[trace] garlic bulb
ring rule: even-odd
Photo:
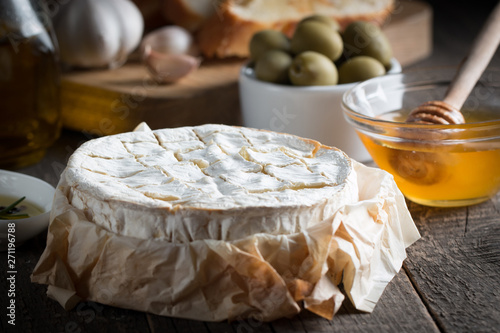
[[[163,83],[167,83],[174,82],[187,75],[199,67],[201,60],[198,56],[199,52],[197,47],[190,33],[182,27],[176,26],[166,26],[153,31],[146,35],[142,40],[140,49],[143,61],[154,79],[158,82]]]
[[[115,68],[120,66],[127,60],[128,56],[139,44],[144,30],[144,21],[141,13],[134,3],[128,0],[72,0],[61,7],[54,20],[54,28],[60,47],[60,54],[62,62],[70,66],[90,68],[101,67]]]

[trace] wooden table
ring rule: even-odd
[[[492,199],[479,205],[460,208],[431,208],[408,202],[409,209],[423,238],[407,249],[408,257],[399,273],[387,287],[373,313],[369,314],[356,311],[347,300],[331,322],[305,311],[294,318],[265,323],[250,320],[230,323],[210,323],[164,317],[87,302],[68,312],[62,309],[58,303],[47,298],[45,286],[30,283],[30,275],[45,246],[46,237],[44,232],[17,249],[16,256],[18,271],[16,278],[17,296],[16,327],[8,326],[6,304],[7,287],[6,278],[7,256],[0,253],[0,289],[2,314],[0,322],[0,332],[206,332],[436,332],[500,332],[500,193]],[[410,67],[415,68],[439,65],[458,64],[494,3],[459,1],[447,4],[443,1],[434,1],[434,54],[430,57]],[[90,138],[83,133],[64,131],[58,142],[52,147],[42,162],[19,171],[44,179],[55,186],[68,157],[83,142]],[[500,52],[497,52],[492,65],[500,65]]]

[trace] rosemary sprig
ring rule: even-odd
[[[14,208],[21,202],[25,199],[25,195],[23,197],[6,207],[0,210],[0,219],[9,220],[11,220],[25,218],[29,217],[29,215],[27,214],[9,214],[8,212]]]

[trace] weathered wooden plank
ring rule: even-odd
[[[427,208],[413,204],[409,204],[415,221],[423,237],[416,246],[409,248],[409,258],[406,265],[411,278],[441,329],[446,332],[500,332],[500,311],[498,307],[500,303],[500,193],[493,200],[474,206],[451,209]]]
[[[176,318],[165,317],[148,314],[148,319],[152,333],[162,332],[197,333],[211,332],[222,333],[235,333],[267,332],[272,333],[273,331],[269,323],[265,323],[254,319],[249,319],[238,321],[229,322],[225,321],[221,322],[205,322]],[[300,332],[304,332],[303,328]]]
[[[18,255],[24,268],[18,276],[22,289],[19,318],[22,322],[17,328],[24,332],[130,332],[340,332],[348,331],[367,332],[399,332],[403,331],[422,332],[438,331],[436,327],[404,273],[400,273],[388,286],[374,312],[370,314],[358,312],[347,301],[331,322],[306,312],[294,318],[279,320],[268,324],[249,321],[230,323],[204,323],[143,314],[138,312],[115,308],[87,302],[71,312],[66,312],[54,301],[47,299],[44,286],[29,283],[29,275],[45,245],[45,236],[41,235],[18,249]],[[474,327],[492,331],[498,321],[492,321],[496,315],[487,307],[475,304],[474,298],[493,307],[498,300],[498,292],[492,291],[493,298],[482,299],[486,294],[482,290],[492,290],[499,282],[496,276],[499,264],[498,255],[500,248],[498,240],[499,212],[500,202],[498,196],[494,200],[474,207],[453,209],[434,209],[408,203],[424,238],[409,249],[408,269],[432,314],[445,331],[467,331]],[[449,295],[460,293],[460,283],[469,288],[456,310],[440,299],[454,300]],[[466,260],[449,272],[445,265],[463,255]],[[473,277],[460,275],[461,270],[477,271]],[[470,314],[470,306],[479,307],[478,317]],[[1,284],[0,294],[6,295],[5,285]],[[428,254],[437,249],[438,259]],[[2,320],[2,331],[6,331],[5,316]],[[53,172],[51,163],[43,169]],[[436,275],[443,283],[435,285]],[[465,320],[465,326],[459,324]],[[489,267],[485,272],[483,267]],[[444,292],[443,285],[447,288]]]
[[[29,313],[22,328],[26,332],[109,332],[131,331],[141,332],[258,332],[336,332],[354,329],[361,332],[399,331],[404,330],[432,332],[435,328],[419,299],[402,271],[389,285],[374,313],[367,314],[356,311],[347,300],[332,322],[305,311],[300,315],[290,319],[282,319],[269,323],[262,323],[255,320],[249,320],[234,322],[209,323],[150,315],[89,302],[83,303],[73,310],[66,313],[55,301],[47,299],[45,293],[46,287],[29,283],[29,276],[45,246],[45,235],[41,235],[19,249],[19,256],[30,263],[22,273],[23,279],[23,290],[28,291],[20,297],[26,302],[22,311]],[[86,134],[68,132],[64,134],[69,141],[67,146],[57,146],[57,151],[52,150],[42,163],[26,172],[57,184],[58,172],[62,171],[63,164],[61,157],[68,157],[77,146],[87,138]]]
[[[299,317],[303,327],[302,331],[311,332],[364,332],[368,333],[391,332],[438,332],[437,328],[410,282],[403,269],[388,285],[375,309],[372,313],[366,313],[356,310],[352,304],[347,300],[345,300],[340,310],[331,321],[320,318],[308,312],[301,313]]]
[[[45,238],[42,235],[29,241],[21,247],[16,248],[15,256],[16,264],[14,277],[15,281],[15,315],[15,326],[7,323],[8,318],[2,313],[1,319],[3,332],[64,332],[67,325],[71,327],[71,322],[79,320],[76,313],[68,315],[65,312],[59,305],[52,301],[47,299],[45,292],[45,288],[30,283],[29,276],[37,261],[36,250],[43,243]],[[0,278],[2,282],[0,285],[0,291],[2,302],[2,309],[6,309],[7,303],[10,298],[7,293],[8,284],[3,282],[12,274],[7,274],[7,257],[5,253],[1,253],[0,260]]]
[[[204,323],[200,321],[186,320],[175,318],[166,317],[149,314],[147,315],[150,328],[152,333],[167,332],[173,332],[200,333],[204,333],[209,332]]]
[[[44,333],[63,332],[71,333],[88,332],[149,332],[149,326],[144,313],[102,305],[92,302],[83,302],[71,311],[66,311],[55,301],[46,296],[46,286],[37,284],[31,283],[30,276],[45,246],[46,237],[44,233],[16,248],[16,272],[15,276],[16,326],[7,323],[8,318],[3,312],[1,318],[2,332]],[[3,282],[7,277],[7,256],[3,251],[0,255],[0,281],[0,291],[2,308],[6,310],[8,298],[7,294],[8,284]]]
[[[83,316],[83,322],[80,320],[81,330],[75,331],[73,332],[88,332],[123,333],[135,333],[150,332],[150,328],[145,313],[131,310],[117,308],[91,302],[86,302],[80,304],[77,308],[71,311],[76,311],[80,316],[83,311],[88,311],[86,316]]]
[[[333,320],[328,320],[306,311],[292,318],[285,318],[268,323],[260,322],[255,319],[251,319],[229,323],[225,322],[215,323],[204,323],[191,320],[186,320],[148,315],[152,332],[222,332],[226,333],[297,332],[344,332],[348,331],[373,333],[386,332],[438,332],[437,328],[420,298],[413,288],[403,269],[388,286],[374,312],[370,314],[357,311],[349,301],[345,301]]]

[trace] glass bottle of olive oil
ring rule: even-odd
[[[49,17],[41,9],[39,0],[0,0],[0,164],[0,168],[18,168],[38,162],[44,155],[46,150],[59,136],[61,127],[60,88],[60,78],[57,43],[53,34]]]

